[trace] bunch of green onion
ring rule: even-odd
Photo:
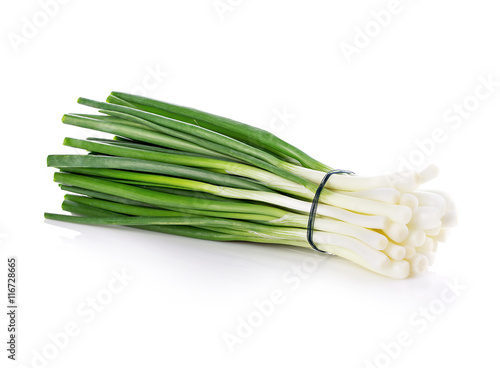
[[[66,114],[61,121],[67,124],[113,134],[113,139],[89,138],[85,140],[66,138],[63,145],[88,151],[80,155],[50,155],[47,160],[48,166],[58,168],[54,179],[67,194],[61,207],[74,215],[44,214],[47,219],[94,225],[121,225],[165,233],[217,241],[241,241],[282,244],[311,248],[306,236],[312,200],[325,174],[332,169],[267,131],[225,118],[193,109],[125,93],[112,92],[105,103],[81,98],[78,103],[98,109],[99,114]],[[455,208],[448,196],[440,192],[419,190],[419,185],[438,175],[434,166],[423,171],[369,177],[341,174],[331,176],[321,193],[313,230],[313,243],[321,250],[345,258],[379,274],[401,279],[425,271],[432,261],[438,242],[444,241],[449,228],[457,222]]]

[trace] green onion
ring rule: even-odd
[[[126,93],[112,92],[104,103],[80,97],[78,103],[98,109],[100,114],[67,114],[62,117],[64,123],[115,135],[113,139],[91,138],[83,139],[65,138],[64,145],[88,151],[81,155],[49,155],[47,165],[58,169],[53,178],[67,194],[61,207],[74,215],[44,214],[47,219],[87,225],[128,226],[146,230],[215,241],[242,241],[283,244],[311,249],[308,239],[309,214],[313,198],[325,174],[330,168],[269,132],[229,119],[197,110]],[[421,172],[413,172],[406,175],[391,174],[373,177],[354,176],[342,174],[332,176],[321,193],[311,239],[319,249],[347,259],[379,274],[400,279],[423,272],[432,261],[439,242],[443,241],[456,221],[456,209],[448,196],[441,193],[420,190],[419,185],[435,177],[437,172],[433,166]]]

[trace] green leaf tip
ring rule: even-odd
[[[70,117],[70,115],[68,114],[64,114],[62,117],[61,121],[64,123],[68,123],[67,122]]]

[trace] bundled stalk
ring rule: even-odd
[[[62,208],[74,215],[44,214],[47,219],[94,225],[120,225],[214,241],[242,241],[283,244],[311,248],[311,241],[320,250],[343,257],[380,274],[401,279],[425,271],[432,261],[438,242],[444,241],[450,227],[456,224],[456,212],[452,201],[444,193],[419,190],[419,186],[437,175],[436,169],[431,167],[423,171],[370,177],[341,174],[332,176],[321,191],[311,239],[307,236],[312,202],[326,173],[332,169],[267,131],[225,118],[200,111],[130,94],[112,92],[105,103],[81,98],[78,103],[98,109],[99,114],[67,114],[61,119],[67,124],[113,134],[115,139],[90,138],[86,140],[66,138],[63,145],[84,150],[89,154],[73,155],[49,155],[47,165],[59,169],[54,178],[67,193]]]

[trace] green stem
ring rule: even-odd
[[[151,208],[127,204],[118,203],[110,201],[73,195],[65,195],[65,199],[78,203],[89,205],[98,208],[124,214],[138,216],[197,216],[214,217],[211,212],[203,211],[182,212],[155,208]],[[241,214],[236,218],[240,220],[263,221],[269,221],[277,219],[272,216],[253,214],[248,214],[245,216],[240,216],[246,214]]]
[[[120,157],[77,155],[49,155],[47,159],[47,165],[50,167],[65,168],[95,168],[94,171],[106,168],[152,173],[199,180],[204,182],[236,188],[272,192],[272,190],[249,179],[222,174],[200,169],[161,162],[131,158],[124,157]],[[129,177],[116,177],[123,179],[136,180]],[[113,154],[112,152],[117,150],[108,150],[105,154]]]
[[[130,119],[131,121],[144,123],[145,125],[156,128],[166,134],[171,134],[207,149],[239,159],[265,170],[272,172],[282,177],[303,185],[310,190],[314,192],[318,186],[309,181],[284,169],[289,163],[283,161],[265,152],[229,137],[220,134],[201,127],[182,122],[158,115],[123,106],[100,102],[83,98],[79,98],[78,102],[84,105],[116,113],[122,118]]]
[[[273,134],[264,130],[230,119],[190,108],[176,105],[140,96],[125,93],[115,92],[111,92],[109,102],[112,102],[114,97],[121,99],[116,103],[131,103],[142,108],[145,106],[154,108],[157,114],[160,114],[190,123],[199,125],[206,128],[250,144],[255,147],[262,148],[273,152],[278,153],[294,158],[304,166],[308,168],[325,172],[331,170],[331,168],[312,158],[302,151],[277,137]]]
[[[183,151],[212,156],[218,156],[227,157],[226,155],[220,154],[188,142],[172,137],[170,137],[156,131],[142,129],[126,125],[108,122],[75,115],[71,115],[65,114],[62,119],[62,122],[66,124],[113,134],[157,145],[169,147]]]
[[[177,211],[194,215],[235,219],[254,221],[265,221],[276,220],[281,218],[282,213],[274,215],[234,212],[211,211],[201,210],[183,207],[184,208],[177,208]],[[155,205],[145,203],[103,193],[74,186],[61,185],[61,189],[73,193],[81,194],[86,196],[111,202],[135,206],[140,207],[162,209]],[[205,197],[205,193],[191,192],[191,197],[195,199],[199,198],[204,199],[210,199],[210,197]],[[85,197],[78,197],[83,201]],[[172,194],[184,195],[175,192]],[[157,192],[159,188],[154,188]]]
[[[124,184],[117,183],[107,180],[87,177],[82,175],[59,173],[54,173],[54,180],[59,183],[66,185],[71,185],[133,200],[150,204],[167,209],[189,208],[197,210],[243,213],[263,214],[277,217],[281,217],[287,212],[276,208],[262,205],[234,202],[224,202],[187,197],[164,193]]]
[[[147,225],[145,226],[133,226],[131,227],[152,231],[200,239],[216,241],[253,241],[251,236],[245,235],[225,234],[213,231],[190,226],[161,226]],[[99,209],[90,206],[64,201],[62,206],[63,210],[73,213],[85,216],[102,217],[109,217],[120,216],[112,212]]]
[[[285,179],[279,176],[269,172],[249,165],[210,158],[193,157],[171,153],[161,152],[153,152],[146,150],[128,147],[117,147],[112,145],[85,141],[71,138],[65,138],[64,144],[71,147],[78,148],[110,155],[140,159],[193,167],[197,167],[207,169],[211,168],[224,170],[227,173],[250,178],[258,181],[265,185],[274,189],[308,199],[312,199],[315,193],[307,190],[304,186]]]
[[[69,138],[65,138],[71,141],[89,142],[88,141],[94,142],[105,143],[103,144],[135,149],[143,151],[149,151],[162,153],[179,155],[183,156],[207,158],[212,159],[225,161],[232,162],[241,162],[228,157],[227,158],[210,156],[196,153],[177,150],[161,147],[143,142],[136,141],[130,140],[120,139],[120,137],[115,137],[115,139],[106,139],[90,137],[86,141],[75,139]]]

